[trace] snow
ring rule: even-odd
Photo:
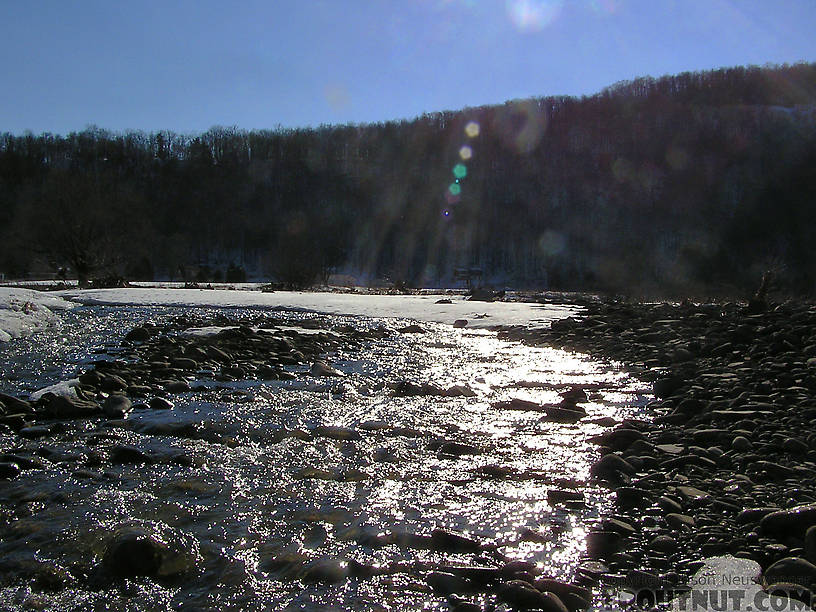
[[[69,309],[77,305],[52,294],[26,289],[0,287],[0,342],[6,342],[14,338],[22,337],[51,326],[57,325],[59,320],[54,311]]]
[[[148,305],[194,307],[275,307],[340,315],[357,315],[387,318],[405,318],[421,321],[451,324],[458,319],[468,319],[468,328],[484,328],[502,325],[546,326],[550,321],[576,313],[578,308],[559,305],[546,305],[515,302],[470,302],[459,296],[427,295],[379,295],[344,293],[279,291],[269,293],[257,291],[213,289],[137,288],[81,290],[68,289],[57,293],[66,299],[89,305]],[[452,304],[436,304],[442,298],[450,299]]]

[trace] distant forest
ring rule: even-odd
[[[344,273],[360,281],[415,286],[453,286],[457,268],[479,268],[484,285],[556,290],[588,290],[671,295],[746,295],[770,268],[788,292],[813,294],[816,283],[816,63],[768,67],[740,67],[621,82],[589,97],[549,97],[510,101],[505,104],[426,114],[415,119],[376,124],[253,131],[220,127],[192,136],[165,131],[114,133],[94,127],[63,136],[48,134],[0,135],[0,271],[10,278],[58,272],[83,281],[111,276],[134,280],[238,281],[245,277],[274,280],[294,287],[326,281],[331,273]]]

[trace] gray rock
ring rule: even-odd
[[[32,414],[34,410],[33,406],[28,402],[0,392],[0,400],[5,408],[7,414]]]
[[[182,575],[194,570],[199,560],[198,543],[188,535],[160,524],[146,524],[144,525],[128,525],[118,528],[106,545],[102,561],[103,568],[111,575],[124,578],[143,576],[158,578],[165,578]]]
[[[762,534],[782,539],[789,536],[795,537],[799,539],[803,539],[807,530],[812,526],[816,525],[816,505],[804,505],[789,509],[770,513],[764,516],[760,522],[760,529]]]
[[[590,467],[590,474],[595,477],[604,480],[615,480],[619,479],[621,474],[631,475],[635,473],[634,467],[627,461],[617,454],[611,453],[602,457]]]
[[[153,463],[153,458],[137,447],[130,445],[114,445],[110,451],[110,462],[117,464],[132,464]]]
[[[130,399],[122,395],[110,395],[105,400],[102,406],[103,413],[110,418],[119,419],[124,418],[132,409],[132,403]]]
[[[16,477],[20,474],[21,470],[20,466],[16,463],[3,461],[4,462],[0,462],[0,479],[12,479]]]
[[[500,600],[519,610],[541,610],[545,612],[568,612],[566,607],[557,596],[551,593],[543,593],[539,591],[530,584],[524,581],[518,580],[511,580],[504,584],[499,588],[498,595]]]
[[[153,397],[149,403],[149,408],[156,410],[169,410],[174,408],[174,404],[170,401],[164,398],[160,397]]]
[[[307,564],[302,569],[300,573],[300,579],[306,583],[322,583],[333,584],[341,582],[347,579],[349,575],[349,570],[348,563],[341,559],[330,557],[324,557]]]
[[[743,436],[737,436],[733,438],[731,443],[731,447],[735,450],[743,452],[752,449],[753,445],[751,441],[747,438]]]
[[[816,525],[815,525],[808,528],[805,534],[804,545],[805,558],[812,563],[816,563]]]
[[[48,435],[52,433],[52,428],[48,426],[39,425],[41,426],[30,426],[21,428],[18,433],[22,437],[28,439],[37,439]]]
[[[57,396],[52,394],[44,394],[40,401],[42,407],[40,414],[48,418],[61,419],[86,418],[97,416],[102,413],[102,408],[95,402],[80,399],[76,397]]]
[[[797,557],[787,557],[778,561],[767,568],[763,574],[763,579],[766,584],[772,584],[782,582],[791,583],[803,586],[809,589],[816,583],[816,566],[805,559]]]
[[[472,593],[475,590],[472,582],[464,577],[445,572],[431,572],[426,577],[426,581],[437,594],[444,595]]]
[[[344,373],[323,361],[315,361],[310,369],[310,375],[318,377],[326,376],[329,377],[345,377]]]
[[[467,326],[469,322],[465,319],[458,319],[454,321],[453,326],[455,328],[463,328]]]

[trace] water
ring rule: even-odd
[[[447,609],[445,599],[434,595],[423,580],[427,572],[442,565],[497,565],[497,555],[535,562],[549,575],[569,579],[585,549],[585,531],[608,507],[606,490],[587,484],[589,467],[597,452],[586,438],[605,430],[597,417],[623,418],[639,412],[645,402],[642,387],[619,369],[576,354],[500,341],[494,333],[423,323],[426,334],[392,334],[328,356],[329,362],[349,375],[341,380],[313,378],[305,365],[289,367],[296,380],[265,383],[237,383],[177,396],[174,411],[137,411],[124,426],[77,420],[60,433],[34,442],[3,434],[2,449],[42,456],[45,468],[28,470],[15,481],[0,481],[0,571],[4,571],[0,600],[10,609],[366,609],[370,610]],[[62,328],[0,346],[0,385],[6,391],[32,390],[71,377],[107,352],[116,355],[120,337],[139,321],[162,321],[180,315],[250,319],[258,311],[229,310],[84,307],[64,313]],[[197,558],[195,569],[181,580],[98,583],[99,565],[107,542],[118,527],[135,522],[153,530],[185,538],[185,549]],[[494,408],[490,404],[515,397],[546,403],[559,401],[558,391],[571,384],[589,385],[588,417],[577,424],[542,422],[540,413]],[[483,553],[439,553],[406,542],[375,545],[383,534],[427,535],[439,528],[474,538],[486,545]],[[296,574],[317,563],[346,570],[356,562],[374,570],[371,577],[351,577],[334,584],[304,584]],[[390,388],[404,379],[441,386],[468,385],[476,397],[395,397]],[[113,465],[98,458],[111,443],[133,445],[168,459],[151,465]],[[323,324],[396,329],[406,322],[278,312],[295,329],[305,319],[317,319]],[[24,569],[45,562],[57,567],[67,586],[52,593],[33,585]],[[547,503],[547,491],[568,488],[584,492],[585,504],[571,507]],[[360,439],[341,440],[301,434],[323,424],[352,428]],[[470,444],[480,453],[445,459],[434,450],[442,440]],[[193,425],[201,439],[190,439],[183,424]]]

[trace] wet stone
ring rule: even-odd
[[[4,461],[0,461],[0,479],[11,479],[15,478],[20,474],[21,470],[20,466],[16,463]]]

